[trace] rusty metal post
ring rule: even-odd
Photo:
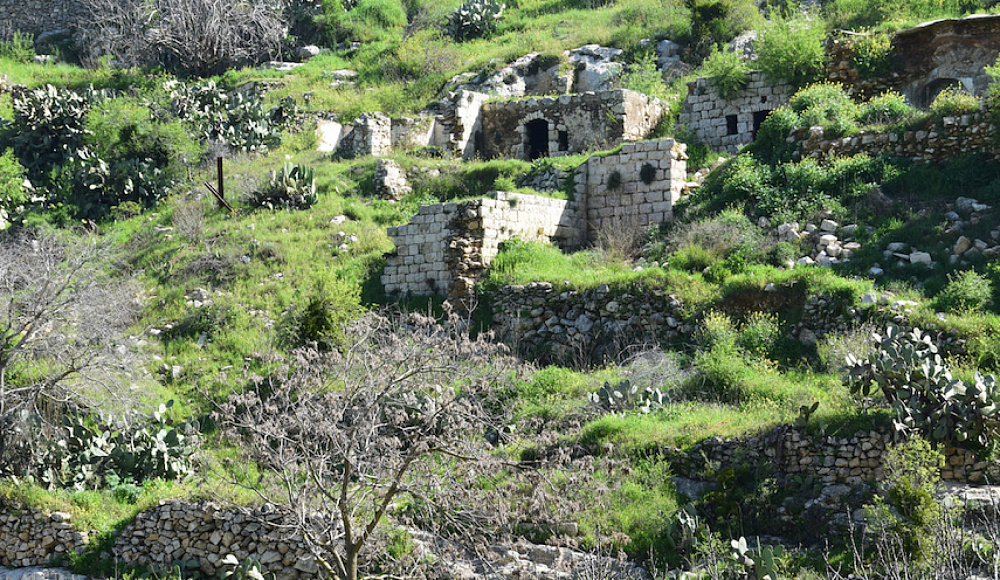
[[[219,156],[217,159],[217,186],[219,201],[219,207],[221,208],[227,205],[225,202],[223,163],[223,157]]]

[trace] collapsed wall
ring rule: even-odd
[[[472,297],[476,281],[486,272],[502,241],[515,238],[555,243],[564,247],[579,247],[598,240],[605,233],[630,235],[650,225],[672,219],[672,207],[679,197],[686,177],[686,146],[671,139],[624,144],[619,153],[593,157],[576,169],[574,200],[568,201],[533,195],[497,192],[493,198],[466,202],[422,206],[409,224],[387,229],[397,248],[389,257],[381,280],[387,294],[419,296],[438,295],[461,299]]]
[[[760,126],[771,111],[788,102],[795,89],[787,83],[770,83],[760,71],[749,71],[746,87],[728,99],[720,95],[707,78],[701,77],[688,84],[688,94],[678,118],[679,125],[685,126],[697,135],[700,140],[715,150],[724,150],[730,153],[737,153],[740,147],[753,141]]]

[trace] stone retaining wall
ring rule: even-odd
[[[840,138],[827,138],[822,127],[800,129],[788,138],[798,142],[801,157],[821,158],[830,155],[848,156],[864,152],[873,155],[886,155],[926,162],[940,162],[971,153],[982,152],[998,155],[992,136],[993,126],[988,114],[981,112],[970,115],[946,117],[928,129],[899,133],[871,132],[863,131],[853,136]]]
[[[689,475],[705,470],[707,460],[723,466],[746,466],[756,459],[767,458],[778,476],[802,474],[813,476],[826,485],[837,484],[858,485],[864,483],[876,483],[884,479],[884,455],[894,436],[888,431],[860,431],[850,436],[810,436],[802,428],[785,425],[763,434],[733,439],[711,438],[695,445],[689,452],[680,455],[673,461]],[[947,464],[940,472],[944,481],[979,483],[1000,481],[1000,463],[983,461],[972,451],[947,447],[943,451]]]
[[[794,91],[793,87],[785,83],[772,83],[766,80],[760,71],[750,71],[747,86],[729,99],[723,98],[712,86],[707,78],[701,77],[688,84],[688,93],[678,119],[679,124],[686,126],[698,136],[702,141],[716,150],[724,150],[735,154],[740,147],[752,142],[758,128],[769,112],[786,103]]]
[[[506,286],[493,296],[492,313],[499,338],[537,359],[567,363],[600,363],[616,359],[621,345],[650,344],[654,345],[691,333],[692,327],[682,321],[681,303],[673,296],[661,291],[637,289],[634,293],[612,294],[607,285],[603,284],[587,291],[563,290],[549,283],[538,282],[522,286]]]
[[[0,501],[0,565],[21,567],[46,564],[54,558],[85,549],[91,535],[85,531],[78,531],[71,522],[69,514],[60,512],[44,513],[29,509],[24,509]]]
[[[0,23],[8,25],[14,30],[35,34],[46,31],[51,31],[65,29],[73,29],[87,13],[82,3],[77,0],[3,0],[0,4]]]
[[[192,502],[184,500],[164,500],[151,510],[141,514],[121,532],[114,545],[113,556],[124,564],[168,568],[180,560],[197,560],[200,570],[209,575],[213,575],[226,555],[233,554],[241,561],[251,558],[259,562],[263,573],[274,573],[278,580],[291,580],[316,576],[318,569],[312,556],[305,547],[301,537],[279,537],[262,522],[281,517],[277,514],[249,513],[234,509],[225,509],[211,502]]]

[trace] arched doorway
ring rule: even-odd
[[[951,89],[964,90],[964,86],[960,80],[952,78],[940,78],[928,83],[921,92],[920,97],[921,100],[920,107],[928,107],[938,95],[946,90]]]
[[[539,158],[549,156],[549,131],[548,122],[543,119],[536,119],[528,122],[525,126],[525,137],[524,150],[527,160],[532,161]]]

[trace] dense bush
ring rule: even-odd
[[[890,71],[891,39],[890,35],[886,33],[872,33],[859,37],[852,45],[851,64],[858,72],[861,77],[866,79],[877,78],[885,75]]]
[[[787,19],[775,18],[763,31],[759,40],[757,65],[771,80],[787,82],[795,86],[803,86],[822,77],[825,65],[825,45],[826,31],[822,20],[801,18]]]
[[[756,139],[748,146],[748,150],[764,162],[771,163],[790,161],[797,148],[797,144],[788,142],[789,135],[795,130],[799,128],[802,122],[798,114],[787,106],[781,106],[770,113],[761,125],[757,133]]]
[[[980,103],[979,98],[957,87],[944,90],[936,96],[929,106],[929,108],[932,114],[939,117],[973,114],[979,111]]]
[[[10,220],[28,200],[24,185],[26,172],[14,156],[12,149],[7,149],[0,157],[0,231],[10,225]]]
[[[0,59],[5,59],[21,63],[29,63],[33,61],[35,55],[34,44],[30,35],[19,31],[14,31],[7,40],[0,37]]]
[[[858,131],[856,121],[858,110],[857,106],[846,93],[840,85],[829,83],[818,83],[806,87],[800,90],[791,97],[789,104],[793,111],[800,115],[800,121],[803,126],[822,126],[829,137],[838,137],[852,134]]]
[[[281,137],[279,125],[274,120],[281,115],[285,104],[266,111],[260,94],[222,90],[213,80],[189,85],[176,81],[167,81],[163,86],[171,103],[172,113],[193,126],[201,139],[206,142],[218,142],[238,152],[263,152],[280,144]]]
[[[992,295],[992,285],[988,279],[972,270],[966,270],[955,274],[948,274],[948,283],[936,299],[937,308],[946,312],[967,313],[982,311],[990,303]]]
[[[889,91],[876,97],[861,105],[858,120],[864,125],[891,125],[903,121],[917,111],[909,104],[904,96],[895,91]]]
[[[709,56],[703,64],[703,72],[711,85],[722,98],[729,99],[733,97],[746,87],[748,80],[748,69],[740,54],[717,48]]]
[[[711,49],[721,44],[727,43],[744,31],[755,29],[763,19],[755,3],[749,0],[684,0],[684,4],[690,12],[691,28],[691,37],[695,42],[694,51],[701,56],[707,56]]]
[[[86,133],[85,122],[91,106],[91,95],[47,85],[17,94],[12,101],[14,116],[12,126],[12,143],[15,154],[26,169],[32,181],[40,181],[50,170],[68,160],[82,145]]]
[[[496,0],[469,0],[448,16],[445,26],[445,30],[456,42],[485,36],[497,28],[503,15],[505,4]]]
[[[231,68],[255,64],[269,59],[280,51],[287,30],[282,15],[281,2],[243,2],[208,0],[160,0],[156,2],[141,0],[85,0],[82,4],[88,12],[80,23],[81,57],[86,64],[96,65],[109,58],[128,66],[160,66],[181,74],[205,77],[222,73]]]

